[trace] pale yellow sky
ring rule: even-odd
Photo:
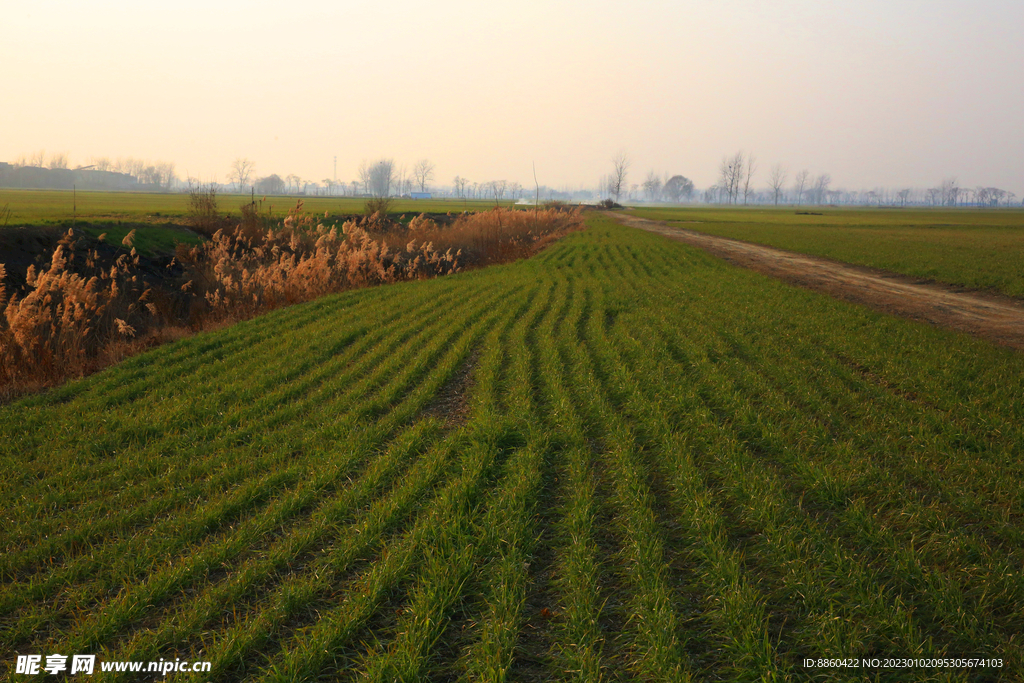
[[[352,180],[361,161],[386,155],[409,167],[422,157],[435,161],[437,182],[447,184],[456,173],[475,181],[502,179],[532,184],[532,161],[543,185],[594,186],[620,149],[632,157],[634,181],[650,170],[688,175],[701,187],[714,182],[721,157],[741,149],[757,155],[763,184],[771,163],[833,175],[833,187],[934,186],[945,176],[958,176],[963,186],[992,185],[1024,194],[1024,89],[1016,72],[1024,61],[1024,4],[1016,0],[840,0],[835,2],[726,0],[620,3],[597,1],[491,3],[435,0],[328,2],[74,2],[2,0],[4,36],[0,46],[0,161],[39,150],[68,151],[74,166],[100,156],[176,161],[178,173],[224,180],[233,158],[250,157],[259,174],[297,174],[314,182],[331,176],[336,154],[339,180]]]

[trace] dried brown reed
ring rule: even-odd
[[[157,313],[150,290],[137,274],[138,254],[130,246],[134,231],[125,237],[123,245],[132,251],[119,254],[109,268],[100,265],[96,250],[82,249],[73,230],[69,230],[60,241],[45,269],[27,268],[25,293],[8,295],[4,283],[6,270],[0,266],[0,399],[19,393],[19,388],[28,389],[61,381],[67,377],[82,374],[95,368],[97,360],[111,350],[106,348],[134,338],[140,330],[147,328]]]
[[[134,231],[125,237],[112,266],[102,266],[96,249],[84,248],[72,230],[64,236],[45,270],[28,269],[25,290],[8,295],[3,283],[7,273],[0,264],[0,401],[92,372],[146,347],[199,330],[246,318],[276,307],[301,302],[341,290],[449,274],[468,268],[510,261],[529,256],[554,239],[583,226],[579,211],[551,209],[527,212],[500,209],[460,217],[445,227],[420,214],[404,228],[379,214],[345,222],[341,227],[324,225],[324,217],[301,213],[301,202],[279,226],[252,206],[240,223],[215,231],[207,241],[195,246],[178,245],[177,256],[186,271],[180,279],[167,278],[161,287],[151,289],[139,274],[139,257],[132,245]]]
[[[459,216],[451,226],[440,226],[422,215],[411,219],[407,230],[422,243],[430,243],[436,250],[461,249],[464,268],[504,263],[531,256],[546,245],[572,231],[583,228],[583,217],[577,208],[566,209],[552,208],[535,211],[522,211],[500,208],[496,208],[490,211]],[[383,238],[388,245],[393,244],[398,236],[392,232]]]

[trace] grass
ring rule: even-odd
[[[637,208],[636,215],[677,225],[681,228],[768,245],[788,250],[901,273],[915,277],[1018,297],[1024,297],[1024,272],[1020,267],[1024,254],[1024,210],[933,209],[839,209],[828,207],[788,207],[784,209],[664,208]]]
[[[85,191],[0,189],[0,206],[7,206],[10,213],[9,226],[29,226],[63,224],[75,218],[91,222],[118,220],[141,223],[183,222],[188,215],[189,197],[187,193],[161,193]],[[481,211],[494,207],[494,201],[476,200],[431,199],[427,200],[394,200],[391,211],[401,213]],[[357,198],[327,197],[302,197],[305,210],[322,214],[326,211],[333,215],[348,214],[361,214],[366,200]],[[218,193],[217,199],[221,212],[238,217],[241,207],[252,199],[250,193],[240,194]],[[292,196],[266,196],[263,208],[283,217],[295,206],[297,198]],[[514,203],[506,200],[501,205],[506,206]],[[257,200],[265,199],[258,195]]]
[[[213,661],[212,680],[767,680],[847,678],[837,670],[805,669],[804,658],[980,656],[1003,659],[1003,669],[897,669],[861,671],[876,680],[1014,680],[1021,667],[1024,541],[1022,477],[1023,356],[969,337],[887,317],[737,269],[681,244],[592,215],[587,228],[526,261],[430,280],[337,294],[164,346],[89,377],[0,408],[0,643],[11,654],[96,653],[100,660],[199,659]],[[447,420],[433,406],[469,369],[468,414]]]

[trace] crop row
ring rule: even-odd
[[[102,660],[211,660],[215,680],[736,680],[774,680],[835,674],[803,669],[805,658],[982,656],[1002,659],[1005,667],[971,672],[977,680],[1003,680],[1023,664],[1016,644],[1023,620],[1021,457],[1021,357],[970,339],[888,318],[742,272],[678,244],[593,218],[589,227],[529,261],[442,279],[345,294],[286,309],[140,356],[89,379],[4,408],[0,416],[4,502],[0,565],[0,640],[14,653],[95,653]],[[967,673],[918,669],[876,673],[884,680],[960,679]],[[438,399],[461,391],[464,411]]]

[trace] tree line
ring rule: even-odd
[[[679,203],[694,200],[709,204],[740,205],[752,204],[905,206],[966,207],[1006,207],[1020,205],[1016,193],[998,188],[981,186],[973,188],[961,187],[955,177],[943,179],[938,186],[922,190],[907,187],[895,189],[884,188],[849,190],[832,188],[832,176],[825,172],[814,174],[804,168],[791,177],[787,168],[778,162],[768,169],[767,187],[757,185],[758,159],[742,150],[722,158],[716,183],[697,193],[692,182],[681,175],[657,174],[651,169],[642,182],[630,183],[629,172],[631,164],[627,155],[621,152],[611,159],[612,171],[601,178],[598,184],[598,195],[616,200]]]

